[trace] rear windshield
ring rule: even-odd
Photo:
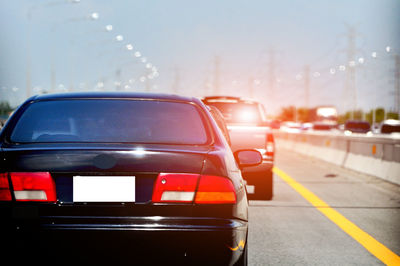
[[[97,99],[85,100],[67,100],[41,101],[31,104],[21,116],[10,136],[11,142],[26,143],[55,142],[84,142],[151,143],[182,144],[205,144],[207,140],[207,134],[199,112],[195,106],[187,103],[147,100],[121,100],[117,99],[101,100]]]
[[[209,102],[208,105],[215,106],[222,114],[227,124],[252,124],[256,123],[257,124],[262,122],[262,118],[260,114],[260,111],[257,104],[245,103],[241,103],[219,102]]]

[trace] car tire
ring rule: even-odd
[[[248,245],[246,240],[246,244],[242,253],[242,254],[239,259],[235,264],[235,266],[247,266],[248,264]]]
[[[273,197],[273,176],[272,171],[270,171],[268,172],[263,174],[264,178],[263,177],[263,182],[256,184],[255,189],[254,199],[259,200],[271,200]]]

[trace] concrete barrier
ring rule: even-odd
[[[355,134],[347,136],[339,132],[309,131],[296,133],[292,133],[280,131],[274,131],[275,138],[278,151],[280,147],[332,163],[339,166],[370,175],[378,177],[393,183],[400,184],[400,136],[370,135]]]

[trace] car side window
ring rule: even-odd
[[[224,135],[229,145],[231,145],[231,141],[230,139],[229,132],[226,125],[222,115],[220,111],[215,107],[214,106],[210,106],[210,112],[212,115],[218,126]]]

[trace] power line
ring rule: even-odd
[[[271,106],[271,109],[275,110],[276,88],[276,56],[277,52],[272,46],[268,51],[268,71],[267,78],[268,82],[267,95],[266,99],[269,100],[269,104],[267,105]]]

